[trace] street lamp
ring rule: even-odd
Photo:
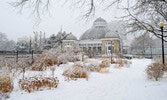
[[[31,53],[31,49],[32,39],[30,36],[30,42],[29,53]]]
[[[163,65],[165,63],[164,52],[164,41],[163,36],[164,38],[163,33],[163,28],[165,24],[163,23],[165,22],[161,22],[159,26],[160,26],[161,31],[162,35],[162,59]]]

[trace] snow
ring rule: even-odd
[[[62,66],[56,68],[55,72],[55,76],[57,76],[60,81],[60,83],[57,88],[50,90],[38,91],[30,93],[27,93],[21,90],[15,91],[10,94],[10,98],[7,100],[166,100],[167,96],[166,94],[167,92],[167,80],[166,76],[159,81],[158,82],[153,80],[148,80],[145,71],[146,66],[151,63],[151,60],[147,59],[131,59],[132,63],[130,67],[128,69],[127,67],[123,68],[114,68],[114,65],[111,65],[110,69],[110,73],[102,73],[92,72],[90,73],[88,81],[85,79],[80,79],[76,80],[76,81],[72,80],[68,82],[64,80],[64,76],[62,76],[63,68],[64,70],[63,66],[68,66],[66,65],[60,65]],[[70,62],[69,65],[73,65]]]

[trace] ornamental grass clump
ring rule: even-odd
[[[130,63],[131,64],[133,63],[129,61],[124,59],[118,59],[117,58],[115,67],[117,68],[126,67],[130,67]]]
[[[7,93],[9,93],[13,91],[13,81],[9,74],[1,73],[0,76],[0,94]]]
[[[109,69],[111,62],[108,60],[103,60],[99,66],[96,70],[96,72],[103,73],[109,73]]]
[[[100,68],[105,68],[110,67],[110,61],[108,60],[103,60],[101,64],[100,63]]]
[[[50,66],[57,65],[59,63],[58,60],[57,56],[60,54],[56,52],[54,52],[50,50],[51,51],[46,51],[42,53],[42,55],[38,58],[37,59],[31,67],[32,70],[38,71],[42,71],[46,69],[46,68]]]
[[[81,61],[82,59],[82,55],[78,53],[79,54],[72,52],[74,51],[68,51],[64,53],[62,53],[58,56],[58,60],[60,64],[66,64],[68,62],[72,62]]]
[[[59,83],[59,79],[58,81],[57,77],[51,77],[37,76],[33,76],[35,77],[31,77],[22,79],[19,80],[19,87],[23,90],[24,90],[29,93],[30,93],[34,91],[40,91],[46,88],[49,89],[53,88],[57,88],[57,87]]]
[[[76,54],[75,53],[71,51],[72,52],[67,52],[63,53],[59,51],[48,50],[50,51],[46,51],[42,53],[42,55],[38,58],[36,60],[31,67],[32,70],[38,71],[42,71],[46,69],[46,68],[50,66],[57,65],[59,66],[61,64],[66,64],[67,62],[71,62],[80,61],[82,57],[80,56],[82,55]]]
[[[74,65],[66,69],[63,73],[63,75],[67,77],[67,79],[71,79],[82,78],[88,78],[88,72],[86,68],[82,66],[81,66],[78,64],[74,64]]]
[[[158,79],[162,77],[164,73],[163,66],[164,68],[164,65],[160,63],[151,63],[153,64],[149,65],[148,66],[146,69],[146,71],[148,79],[156,79],[154,80],[158,81]]]

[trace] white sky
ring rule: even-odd
[[[62,24],[62,27],[63,31],[70,32],[72,32],[78,39],[82,33],[86,31],[86,30],[92,26],[93,22],[96,18],[100,17],[104,18],[107,22],[111,22],[113,20],[118,20],[114,17],[118,17],[122,15],[123,15],[123,11],[118,10],[115,8],[113,7],[109,9],[111,10],[106,11],[105,10],[96,8],[96,12],[95,17],[90,20],[90,21],[85,23],[85,20],[81,20],[81,18],[80,18],[83,13],[84,9],[73,9],[69,7],[71,6],[66,5],[62,6],[62,3],[58,3],[57,5],[51,6],[50,11],[50,16],[47,15],[47,16],[42,17],[42,20],[39,25],[35,25],[36,21],[34,17],[29,11],[25,10],[24,11],[22,14],[18,13],[18,10],[12,7],[7,3],[15,0],[0,0],[0,32],[5,33],[9,39],[18,40],[16,39],[25,36],[33,36],[33,31],[41,31],[46,32],[46,37],[48,37],[52,34],[57,34],[60,30]]]

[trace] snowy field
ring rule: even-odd
[[[50,90],[37,91],[30,93],[25,92],[20,90],[16,88],[13,90],[15,91],[10,94],[10,98],[7,100],[167,100],[167,77],[161,78],[160,81],[148,80],[145,71],[146,66],[151,63],[151,60],[147,59],[131,59],[132,63],[130,67],[128,68],[114,68],[114,65],[111,65],[110,69],[110,73],[103,73],[91,72],[89,76],[88,80],[84,79],[79,79],[75,81],[73,80],[69,81],[64,81],[64,76],[62,76],[63,70],[64,67],[60,67],[56,68],[55,75],[56,76],[57,76],[60,81],[60,83],[57,88]]]

